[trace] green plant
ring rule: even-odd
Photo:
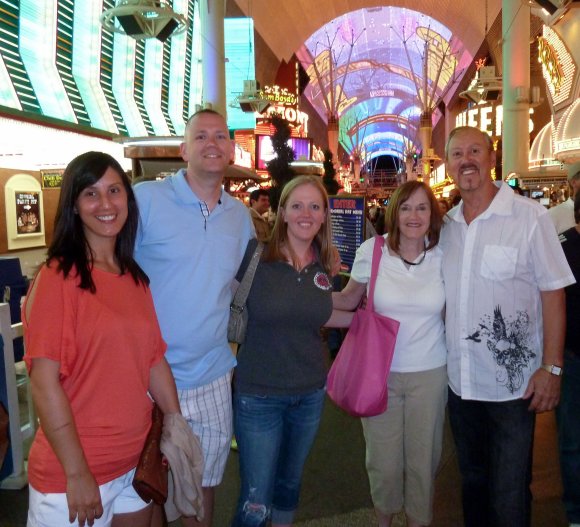
[[[333,158],[333,154],[328,148],[324,152],[325,159],[323,163],[324,172],[323,179],[323,183],[329,195],[336,195],[341,187],[337,180],[335,179],[336,171],[334,167]]]
[[[285,184],[296,175],[290,164],[295,158],[295,154],[288,142],[291,135],[289,123],[278,114],[272,114],[271,118],[271,122],[275,129],[272,139],[272,143],[273,149],[276,154],[274,158],[267,162],[267,169],[271,178],[270,201],[271,207],[274,212],[277,212],[281,192]]]

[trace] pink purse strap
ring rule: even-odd
[[[376,281],[378,273],[379,264],[382,256],[382,250],[381,250],[384,245],[384,238],[379,235],[375,235],[375,242],[373,250],[371,273],[369,284],[369,291],[367,297],[367,309],[374,312],[374,293]]]

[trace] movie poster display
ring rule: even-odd
[[[18,250],[45,246],[45,232],[43,202],[43,192],[39,180],[31,174],[20,173],[12,175],[6,182],[4,189],[4,201],[6,224],[6,238],[8,250]]]
[[[40,192],[24,191],[15,191],[15,204],[17,232],[18,235],[40,233],[41,231]]]

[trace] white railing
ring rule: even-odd
[[[23,361],[15,363],[13,345],[13,340],[23,335],[22,323],[12,324],[11,321],[9,304],[3,302],[0,306],[0,330],[3,341],[3,357],[5,368],[6,384],[8,399],[9,429],[10,444],[12,453],[13,472],[0,483],[0,489],[22,489],[28,482],[24,458],[24,442],[33,436],[36,430],[37,422],[32,400],[29,380],[26,368]],[[20,413],[20,404],[25,404],[27,408],[27,421],[21,424]],[[26,395],[19,401],[19,391]]]

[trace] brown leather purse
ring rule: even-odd
[[[168,464],[163,462],[163,458],[160,448],[160,443],[163,426],[163,413],[160,409],[157,404],[154,403],[152,413],[152,423],[151,428],[146,438],[144,446],[138,462],[132,484],[137,493],[144,501],[148,502],[152,501],[160,505],[166,503],[168,492]]]

